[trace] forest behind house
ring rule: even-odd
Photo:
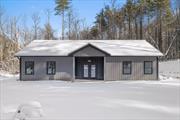
[[[109,39],[113,41],[114,39],[123,40],[135,40],[139,39],[146,40],[159,50],[165,55],[159,59],[162,60],[175,59],[180,58],[180,0],[126,0],[126,2],[123,6],[119,4],[119,0],[109,0],[109,3],[102,8],[96,15],[94,23],[92,26],[87,26],[85,20],[77,17],[78,16],[76,12],[73,8],[72,0],[55,0],[54,10],[52,11],[48,8],[44,10],[44,14],[46,17],[46,21],[42,27],[40,24],[42,19],[38,11],[31,15],[19,16],[8,16],[5,9],[0,5],[0,70],[8,71],[13,73],[17,73],[19,64],[18,58],[14,57],[14,54],[23,48],[27,45],[33,40],[37,39],[52,40],[83,40],[100,39],[105,40]],[[60,15],[62,19],[61,29],[62,33],[57,33],[57,30],[54,29],[51,24],[52,23],[51,18],[52,15]],[[27,20],[25,16],[27,16],[31,18],[33,24],[29,28],[26,24]]]

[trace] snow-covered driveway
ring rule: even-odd
[[[43,108],[44,112],[44,116],[41,120],[55,120],[66,120],[66,119],[70,120],[74,119],[79,120],[89,120],[93,119],[110,120],[116,119],[121,120],[129,119],[142,120],[180,120],[180,80],[176,80],[176,81],[172,79],[160,81],[127,81],[99,82],[101,81],[93,82],[73,82],[75,83],[60,81],[30,81],[24,82],[17,81],[13,80],[4,80],[0,81],[0,119],[2,120],[12,118],[12,116],[20,104],[30,101],[36,101],[40,102]]]

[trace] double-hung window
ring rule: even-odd
[[[47,74],[50,75],[55,75],[56,71],[56,62],[54,61],[47,61]]]
[[[131,61],[123,61],[123,74],[131,74],[131,69],[132,65]]]
[[[153,68],[152,61],[144,61],[144,74],[152,74],[153,72]]]
[[[25,61],[25,74],[28,75],[33,75],[34,73],[34,61]]]

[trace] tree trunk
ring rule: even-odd
[[[161,52],[163,52],[162,43],[163,42],[162,39],[162,23],[161,14],[162,14],[160,9],[159,23],[159,28],[158,35],[158,39],[159,43],[158,41],[159,45],[159,48]]]
[[[127,30],[126,25],[127,27],[126,23],[123,23],[124,28],[123,33],[123,39],[127,39],[127,35],[126,32]]]
[[[139,32],[140,36],[140,39],[143,39],[143,16],[141,14],[140,19],[140,34]]]
[[[122,26],[120,24],[119,27],[119,35],[118,39],[121,39],[121,30]]]
[[[128,39],[132,39],[131,26],[131,22],[130,17],[128,23],[129,32]]]
[[[62,11],[62,40],[64,40],[64,11]]]
[[[139,39],[138,31],[138,27],[137,20],[135,17],[135,29],[136,39]]]
[[[68,20],[69,24],[68,28],[69,26],[69,31],[68,35],[69,41],[70,39],[71,29],[70,31],[71,27],[71,13],[69,11]]]

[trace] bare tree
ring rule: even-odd
[[[20,34],[21,38],[21,42],[23,46],[25,46],[30,43],[33,39],[33,35],[32,32],[27,25],[27,17],[28,16],[24,15],[21,22],[23,23],[21,23],[22,25],[20,33],[22,34]]]
[[[68,10],[68,37],[69,41],[71,38],[70,34],[71,36],[71,26],[72,22],[71,24],[73,17],[73,12],[71,8]]]
[[[72,40],[73,38],[73,40],[77,40],[80,39],[80,34],[79,34],[81,30],[81,26],[82,20],[78,18],[78,17],[77,13],[74,13],[72,9],[71,11],[69,11],[67,18],[68,16],[68,33],[67,31],[68,38]]]
[[[0,34],[4,34],[4,27],[3,29],[4,25],[5,22],[3,18],[4,14],[4,10],[0,5]]]
[[[39,26],[40,22],[40,18],[39,13],[34,13],[32,16],[33,25],[33,29],[34,33],[33,39],[38,39],[39,37],[38,38],[38,33],[40,29],[40,24]]]
[[[20,17],[13,16],[15,17],[11,17],[10,20],[10,40],[12,40],[17,43],[19,42],[20,34],[20,26],[18,25],[20,18]]]
[[[46,40],[51,40],[55,38],[54,35],[54,31],[51,25],[50,20],[51,16],[51,12],[50,9],[47,9],[45,12],[47,19],[46,23],[44,27],[45,27],[43,31],[43,35],[44,33],[43,38]]]

